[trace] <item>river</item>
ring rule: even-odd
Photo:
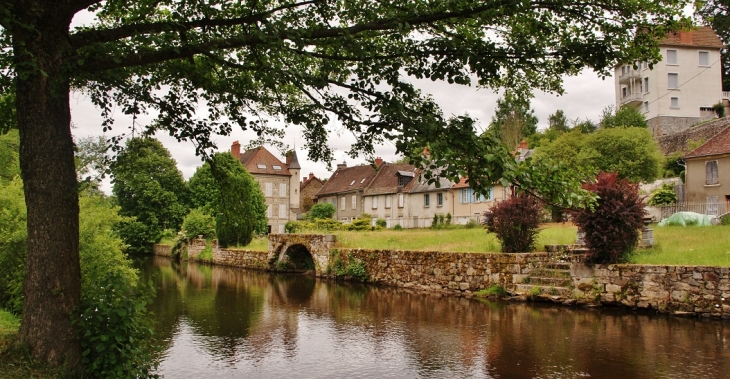
[[[147,257],[134,261],[145,279],[153,279],[158,293],[152,307],[157,321],[156,340],[161,352],[158,373],[169,378],[460,378],[730,378],[730,323],[726,321],[677,318],[613,309],[578,309],[535,303],[512,303],[431,295],[400,289],[321,280],[301,275],[281,275],[223,267],[178,263],[159,257]]]

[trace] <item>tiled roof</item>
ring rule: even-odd
[[[727,127],[715,135],[706,142],[694,150],[687,154],[684,158],[686,159],[716,155],[729,154],[730,152],[730,127]]]
[[[296,150],[291,150],[293,151],[289,152],[287,158],[288,168],[293,169],[301,169],[301,167],[298,161]]]
[[[264,174],[275,175],[292,176],[287,167],[287,166],[274,156],[266,149],[263,147],[249,149],[240,156],[239,160],[251,174]]]
[[[720,49],[723,48],[723,44],[711,27],[703,26],[691,31],[680,31],[669,34],[660,41],[660,45],[700,47]]]
[[[462,188],[470,188],[469,184],[467,182],[468,178],[460,178],[459,182],[453,185],[451,188],[455,189]]]
[[[425,178],[421,178],[419,172],[416,179],[412,181],[412,184],[409,183],[409,193],[416,193],[429,192],[443,190],[447,190],[451,188],[455,184],[448,179],[444,178],[439,178],[438,181],[439,185],[437,188],[436,183],[427,184],[429,183]]]
[[[327,181],[321,189],[317,193],[315,197],[319,197],[337,193],[348,192],[365,188],[370,182],[376,173],[374,168],[370,165],[361,165],[350,167],[338,168]]]
[[[417,180],[415,173],[416,171],[415,166],[408,164],[400,164],[384,163],[381,166],[371,184],[365,189],[364,194],[367,195],[373,195],[391,193],[398,193],[399,174],[407,176],[410,174],[414,175],[412,176],[408,184]]]

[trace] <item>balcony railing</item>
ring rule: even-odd
[[[620,83],[624,83],[632,79],[636,79],[641,77],[641,74],[639,70],[633,70],[633,69],[625,73],[622,73],[619,77],[619,81]]]
[[[643,98],[641,93],[631,93],[624,96],[621,99],[621,105],[625,105],[627,104],[634,105],[638,105],[642,103],[643,102]]]
[[[729,100],[730,100],[730,91],[723,91],[722,94],[722,99]]]

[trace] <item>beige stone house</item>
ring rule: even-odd
[[[347,167],[347,163],[337,164],[337,169],[318,191],[314,199],[315,203],[324,202],[328,202],[334,205],[336,210],[334,218],[344,222],[349,222],[356,218],[363,212],[363,192],[375,175],[377,170],[371,165],[360,165],[351,167]]]
[[[615,94],[617,107],[628,105],[637,107],[644,113],[649,127],[655,137],[676,133],[702,121],[716,117],[712,106],[728,98],[728,93],[722,91],[720,52],[724,45],[710,27],[699,27],[690,31],[680,31],[666,36],[659,43],[662,60],[652,67],[646,62],[632,62],[615,66]]]
[[[469,185],[466,179],[462,179],[450,188],[449,195],[454,199],[453,203],[452,222],[456,224],[465,224],[472,220],[480,223],[482,214],[498,202],[507,199],[511,194],[511,189],[497,185],[491,188],[488,196],[478,195]]]
[[[705,213],[711,215],[719,215],[729,211],[728,202],[730,202],[730,127],[727,127],[694,150],[687,154],[684,158],[686,166],[685,188],[687,202],[705,202]]]
[[[416,180],[417,173],[415,167],[409,164],[384,163],[379,157],[375,162],[377,172],[370,184],[364,190],[364,212],[372,215],[374,219],[385,219],[388,227],[392,227],[398,224],[404,227],[416,227],[409,225],[413,222],[412,218],[419,218],[420,214],[414,212],[411,208],[409,188]]]
[[[300,194],[299,173],[301,168],[295,151],[286,156],[286,164],[281,161],[263,147],[254,148],[240,153],[240,142],[236,141],[232,144],[231,151],[232,155],[238,159],[260,185],[264,195],[267,208],[268,227],[270,233],[284,233],[285,224],[291,220],[296,220],[300,205]]]
[[[313,173],[309,173],[309,177],[303,177],[300,183],[300,205],[302,213],[306,213],[310,210],[314,203],[314,198],[318,191],[323,187],[324,183],[323,181],[316,177]]]

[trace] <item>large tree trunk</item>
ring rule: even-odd
[[[27,228],[28,232],[26,266],[27,273],[24,283],[24,302],[20,333],[21,340],[29,346],[34,356],[53,365],[66,365],[71,370],[78,368],[80,359],[80,345],[73,332],[70,315],[80,303],[79,210],[72,137],[70,127],[69,83],[63,70],[63,60],[70,49],[68,39],[68,21],[59,16],[61,9],[53,9],[49,4],[37,5],[18,10],[20,22],[35,27],[23,29],[19,27],[12,31],[17,76],[16,103],[20,136],[20,159],[27,211]],[[41,8],[46,14],[33,14]]]

